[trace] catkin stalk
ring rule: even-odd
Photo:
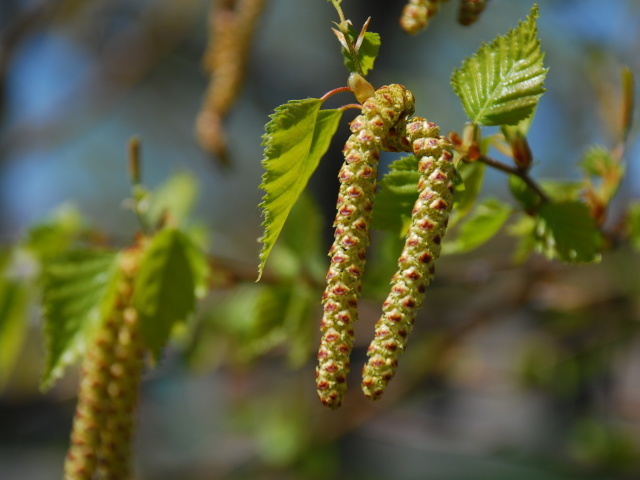
[[[438,126],[416,116],[407,123],[405,138],[411,143],[413,152],[419,159],[419,169],[421,176],[418,185],[418,198],[412,212],[412,219],[403,250],[398,261],[398,269],[392,279],[391,291],[383,305],[383,314],[376,324],[374,338],[367,351],[369,358],[363,369],[362,387],[366,396],[375,400],[381,397],[398,366],[398,357],[405,349],[415,321],[417,311],[423,303],[425,291],[435,272],[434,265],[440,254],[442,240],[445,233],[449,214],[453,203],[454,178],[455,174],[449,142],[439,135]]]

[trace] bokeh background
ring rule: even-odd
[[[257,265],[260,219],[261,134],[272,110],[289,99],[317,97],[346,83],[347,72],[331,27],[337,17],[331,4],[322,0],[269,0],[253,41],[245,87],[226,123],[232,167],[226,170],[196,145],[193,128],[208,80],[200,64],[207,40],[208,0],[0,0],[0,241],[7,248],[21,240],[28,228],[63,208],[76,209],[115,245],[126,244],[137,228],[136,219],[123,203],[130,190],[126,166],[126,142],[135,133],[143,143],[143,183],[153,186],[182,171],[197,179],[199,196],[194,217],[209,230],[211,255],[244,274],[208,298],[201,321],[144,379],[136,447],[136,467],[141,479],[317,479],[543,480],[640,478],[640,257],[623,246],[605,255],[601,265],[567,267],[536,256],[518,267],[511,262],[512,240],[506,235],[469,254],[443,258],[410,347],[385,400],[369,405],[357,388],[359,370],[379,306],[379,294],[364,295],[349,396],[340,412],[325,411],[315,397],[313,376],[315,343],[319,305],[305,317],[303,353],[292,363],[281,344],[293,341],[290,337],[260,339],[251,321],[241,333],[223,324],[251,315],[218,307],[230,296],[256,296],[250,278]],[[536,161],[535,178],[578,179],[577,162],[589,144],[611,145],[622,64],[640,76],[640,3],[636,0],[540,0],[539,32],[550,71],[529,139]],[[408,38],[397,25],[403,1],[343,0],[344,11],[357,27],[371,15],[370,30],[382,34],[381,54],[369,79],[373,84],[402,83],[416,94],[416,112],[440,124],[443,131],[462,130],[466,117],[448,82],[452,71],[481,44],[512,27],[529,13],[533,1],[492,0],[480,20],[470,28],[457,25],[455,1],[448,2],[426,32]],[[44,357],[37,303],[29,311],[29,331],[12,374],[0,390],[0,480],[60,478],[75,402],[76,372],[71,371],[51,392],[41,393],[37,387]],[[345,121],[310,187],[325,219],[313,240],[328,247],[342,143],[349,131]],[[619,221],[626,203],[640,196],[640,147],[635,126],[627,151],[627,176],[611,210],[611,223]],[[489,172],[483,192],[508,199],[506,179],[501,172]],[[258,353],[234,355],[249,343]],[[331,100],[332,106],[353,101],[346,96]]]

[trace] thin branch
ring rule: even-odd
[[[511,166],[485,155],[481,155],[477,160],[491,167],[506,173],[519,177],[538,195],[543,203],[548,203],[550,200],[547,194],[542,189],[529,175],[527,170]]]

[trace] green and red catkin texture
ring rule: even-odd
[[[115,308],[96,334],[92,345],[88,348],[83,365],[78,402],[71,437],[71,443],[64,466],[64,480],[127,480],[131,478],[131,452],[134,417],[142,368],[143,349],[137,313],[130,305],[133,281],[138,261],[138,252],[132,251],[122,254],[120,266],[121,277],[119,281]]]
[[[399,355],[404,351],[418,311],[423,302],[425,291],[435,272],[434,265],[440,254],[442,240],[446,230],[449,215],[453,202],[454,178],[455,174],[449,142],[443,137],[439,137],[438,126],[416,116],[407,123],[405,136],[411,143],[414,154],[419,158],[419,169],[421,176],[418,185],[418,199],[413,208],[411,221],[404,247],[398,261],[398,269],[392,279],[391,291],[383,305],[383,315],[376,324],[374,338],[367,351],[369,358],[363,369],[362,387],[366,396],[375,400],[381,397],[397,368]]]
[[[460,9],[459,8],[458,19],[459,23],[463,25],[470,25],[474,23],[479,17],[482,12],[486,7],[488,0],[461,0]]]
[[[321,324],[322,337],[318,355],[318,365],[316,369],[317,392],[322,403],[331,408],[339,407],[346,391],[346,380],[350,367],[349,358],[353,342],[353,324],[357,319],[357,301],[361,288],[361,277],[365,268],[366,248],[369,243],[369,231],[380,151],[383,147],[390,130],[403,123],[414,110],[414,96],[401,85],[383,86],[362,104],[362,114],[355,118],[351,124],[352,133],[345,145],[343,152],[345,160],[339,174],[340,185],[335,223],[335,239],[330,251],[331,263],[327,275],[327,284],[322,300],[324,312]]]

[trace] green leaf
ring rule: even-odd
[[[454,90],[460,99],[468,116],[473,122],[488,126],[493,125],[514,125],[530,116],[544,91],[543,84],[547,70],[543,66],[543,56],[537,34],[536,20],[538,16],[538,8],[534,5],[528,18],[504,36],[498,36],[492,43],[483,45],[472,58],[467,58],[459,69],[454,70],[451,81]]]
[[[83,355],[97,328],[112,308],[115,297],[115,288],[117,277],[117,254],[110,252],[101,252],[82,250],[69,252],[55,261],[47,264],[43,277],[43,301],[45,320],[45,332],[47,347],[47,361],[41,384],[43,390],[48,389],[56,379],[62,375],[65,368]]]
[[[460,220],[470,213],[473,206],[482,187],[484,178],[485,168],[485,164],[478,162],[460,162],[457,167],[457,171],[463,182],[464,186],[464,190],[461,195],[454,197],[454,204],[452,213],[449,220],[449,227],[456,225]]]
[[[483,244],[497,234],[512,212],[512,208],[507,204],[500,201],[494,198],[489,198],[484,200],[476,206],[468,218],[460,227],[457,236],[452,240],[446,239],[443,245],[443,254],[463,253],[467,252],[476,248]]]
[[[266,132],[263,138],[264,156],[262,163],[265,169],[260,188],[266,192],[260,205],[263,211],[264,219],[263,226],[266,230],[261,238],[262,246],[260,257],[258,281],[262,274],[266,260],[282,229],[291,209],[306,186],[317,165],[329,146],[342,114],[340,110],[320,110],[322,101],[318,99],[292,100],[277,108],[266,126]]]
[[[198,273],[194,263],[195,247],[186,235],[175,229],[166,229],[155,235],[146,248],[135,281],[132,302],[140,317],[142,335],[145,343],[157,360],[163,347],[166,343],[173,327],[178,322],[184,320],[194,311]]]
[[[151,192],[147,200],[148,204],[146,211],[146,215],[149,225],[157,225],[161,220],[163,216],[168,215],[172,221],[171,225],[183,225],[191,211],[195,203],[198,191],[198,187],[197,182],[193,175],[188,173],[178,173],[173,175],[155,190]]]
[[[27,311],[28,301],[28,292],[24,283],[15,278],[10,278],[5,270],[0,277],[0,392],[3,389],[12,372],[23,344],[28,324]]]
[[[417,186],[421,175],[418,169],[418,158],[412,155],[395,160],[390,166],[390,170],[382,179],[379,185],[379,191],[376,196],[372,224],[374,229],[390,231],[402,236],[406,231],[407,222],[411,217],[411,212],[418,197]]]
[[[600,260],[600,250],[602,243],[601,234],[586,205],[578,201],[564,201],[556,203],[548,203],[541,205],[538,211],[538,221],[536,227],[537,249],[542,252],[549,258],[555,258],[561,261],[572,263],[596,262]]]
[[[378,33],[370,32],[366,32],[362,43],[358,51],[358,58],[362,72],[362,75],[366,75],[373,67],[378,54],[381,43],[380,35]],[[347,49],[343,47],[342,50],[342,54],[344,58],[344,62],[350,72],[354,72],[359,73]],[[349,25],[349,34],[354,45],[360,32],[356,32],[352,25]]]

